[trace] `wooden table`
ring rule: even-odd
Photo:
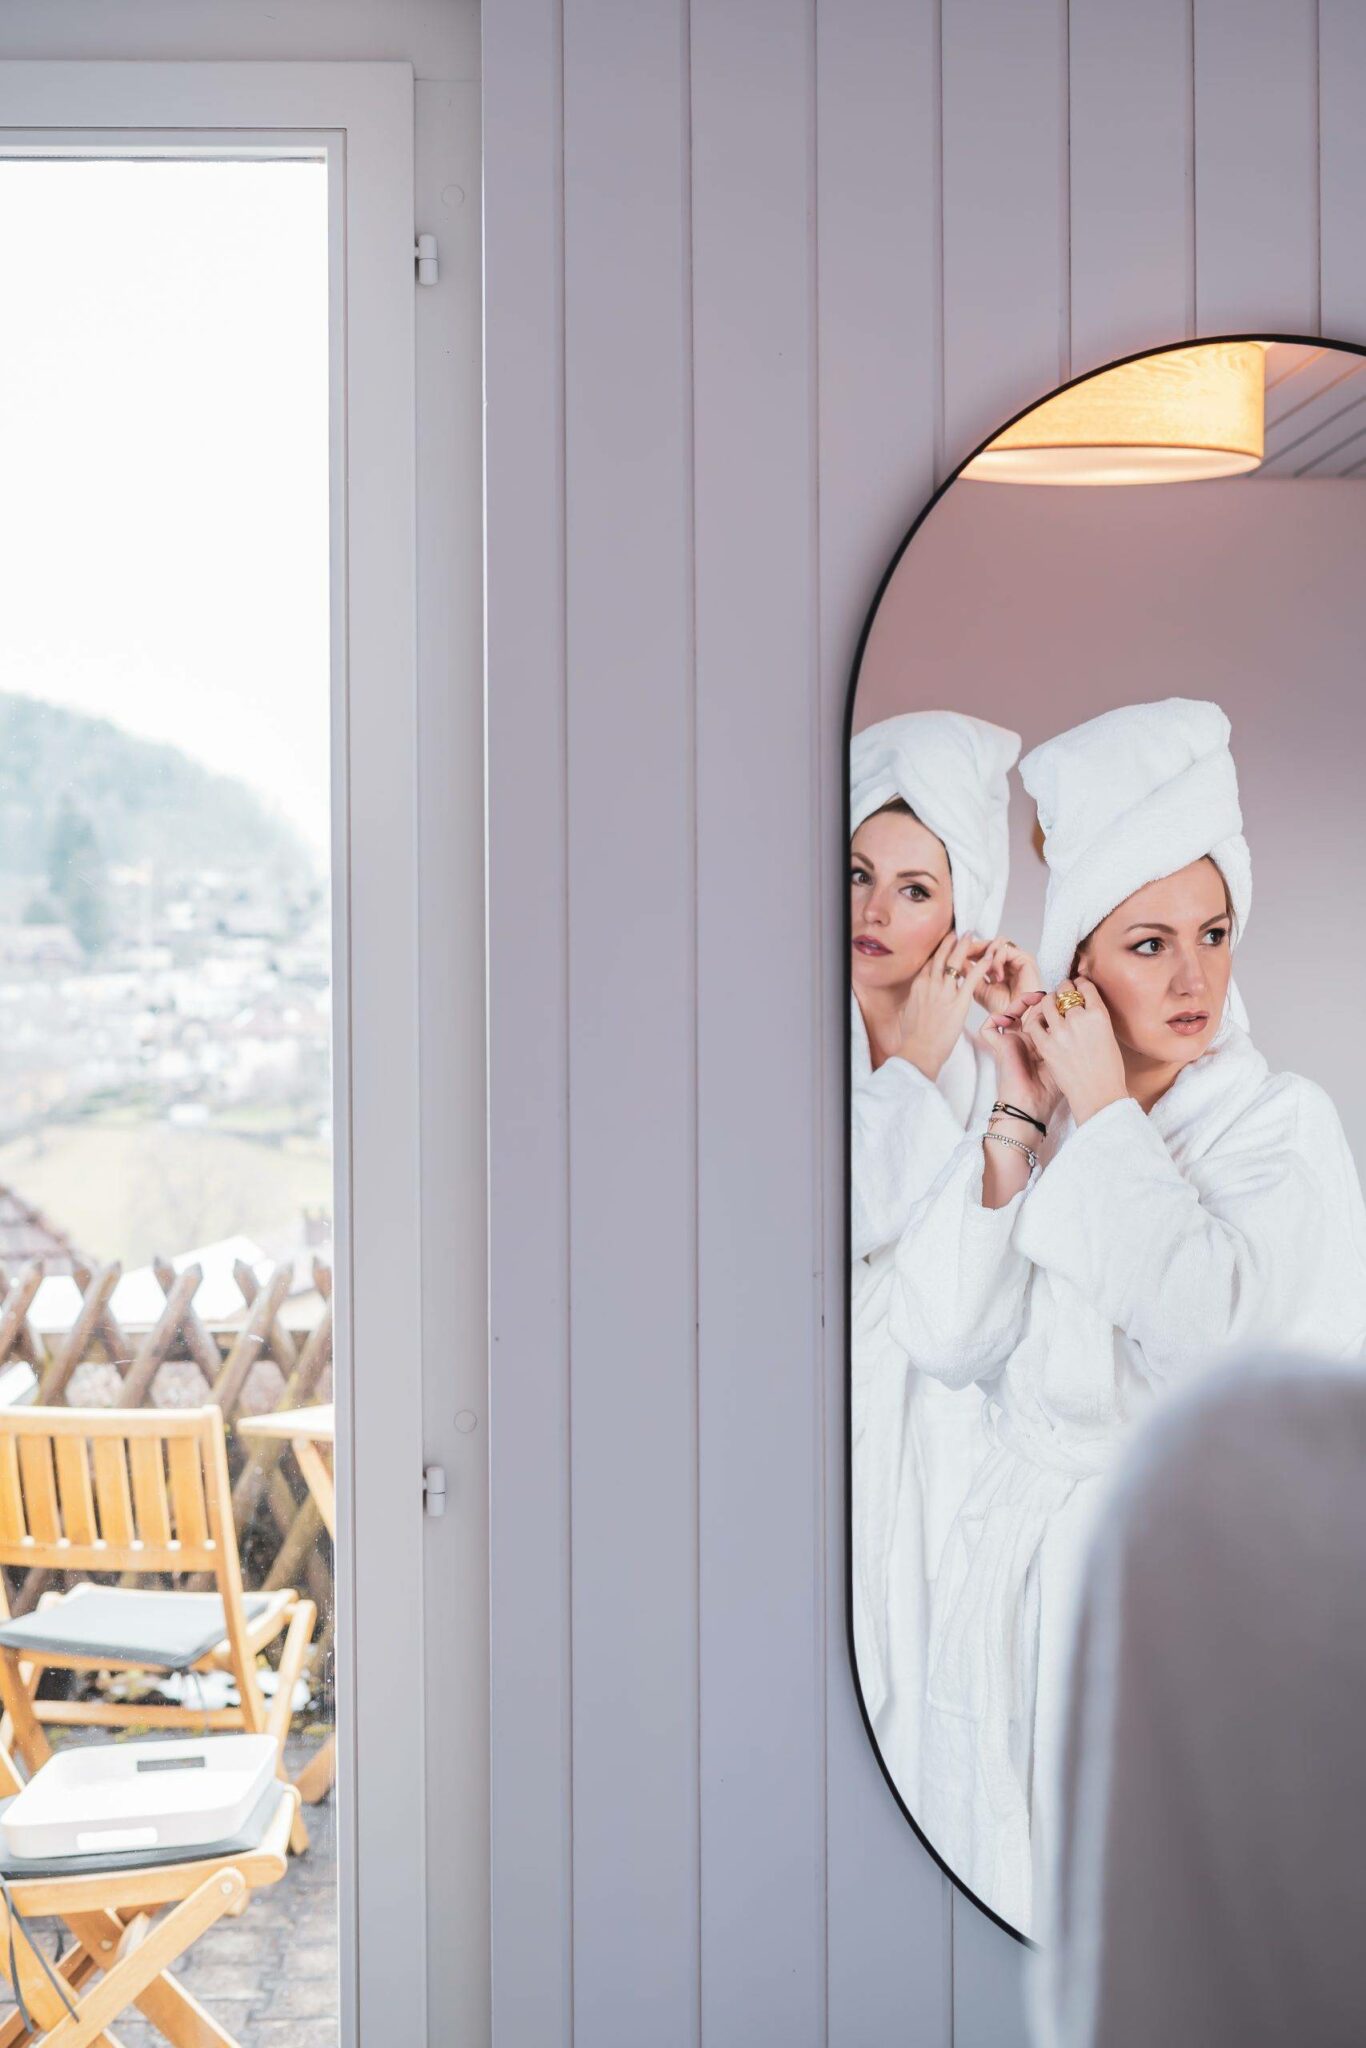
[[[331,1402],[237,1419],[235,1432],[251,1443],[274,1442],[289,1443],[329,1537],[335,1540],[335,1487],[333,1470],[329,1461],[335,1446],[335,1407]],[[295,1782],[305,1803],[316,1804],[327,1794],[335,1780],[335,1735],[331,1735],[298,1773]]]

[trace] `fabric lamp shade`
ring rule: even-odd
[[[1100,373],[1042,402],[992,441],[961,473],[977,481],[1073,485],[1165,483],[1235,476],[1256,469],[1264,456],[1265,344],[1258,340],[1209,344],[1163,352]]]

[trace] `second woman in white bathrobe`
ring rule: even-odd
[[[893,1250],[915,1204],[962,1142],[965,1126],[990,1113],[994,1060],[968,1034],[973,1002],[998,1010],[1038,979],[1033,962],[998,932],[1008,873],[1008,776],[1021,744],[1016,734],[964,714],[932,710],[898,715],[857,734],[851,746],[851,1150],[854,1631],[864,1701],[897,1786],[910,1799],[897,1751],[884,1736],[893,1692],[919,1691],[927,1613],[927,1578],[981,1445],[980,1394],[909,1383],[906,1355],[887,1338],[886,1313]]]
[[[1250,868],[1224,714],[1214,704],[1172,699],[1111,711],[1027,754],[1020,775],[1037,801],[1050,877],[1039,963],[1043,987],[982,1028],[996,1052],[999,1095],[1048,1129],[1000,1114],[965,1144],[914,1213],[898,1244],[890,1328],[921,1372],[946,1387],[983,1386],[990,1443],[946,1542],[931,1615],[917,1818],[956,1873],[1001,1917],[1028,1934],[1036,1877],[1053,1846],[1051,1792],[1074,1589],[1082,1551],[1117,1444],[1152,1402],[1233,1345],[1287,1345],[1337,1358],[1359,1358],[1366,1343],[1366,1208],[1338,1114],[1320,1086],[1292,1073],[1272,1073],[1250,1039],[1229,956],[1248,923]]]

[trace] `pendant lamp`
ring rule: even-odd
[[[1256,469],[1263,457],[1266,347],[1261,341],[1211,343],[1163,352],[1097,374],[1039,404],[994,440],[960,472],[967,479],[993,482],[1076,485],[1165,483],[1235,476]]]

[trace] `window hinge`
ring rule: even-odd
[[[447,1497],[447,1475],[444,1467],[437,1464],[427,1464],[423,1472],[423,1502],[425,1516],[436,1518],[444,1515]]]
[[[419,285],[433,285],[439,281],[437,239],[433,233],[421,233],[416,236],[415,248],[416,280]]]

